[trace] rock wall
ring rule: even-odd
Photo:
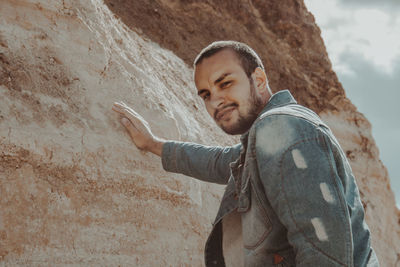
[[[202,266],[204,245],[224,187],[204,183],[179,175],[163,172],[159,158],[135,149],[111,107],[113,102],[123,100],[141,112],[149,121],[155,133],[165,138],[215,145],[231,145],[238,140],[223,134],[209,118],[196,94],[192,79],[191,62],[199,50],[213,40],[234,39],[248,43],[263,57],[273,91],[289,88],[300,102],[318,112],[334,131],[348,156],[358,181],[375,247],[382,266],[395,266],[399,264],[400,238],[399,215],[389,183],[387,171],[380,161],[378,150],[371,135],[371,126],[349,101],[332,69],[317,26],[301,0],[295,1],[173,1],[82,0],[15,0],[0,2],[0,265],[49,265],[158,266],[162,264],[177,266]]]

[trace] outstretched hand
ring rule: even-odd
[[[122,102],[115,102],[112,109],[121,115],[121,122],[127,130],[132,140],[137,147],[142,150],[149,151],[160,156],[161,156],[163,141],[155,136],[153,134],[147,121],[135,111],[131,108],[121,101]]]

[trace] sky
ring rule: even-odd
[[[384,0],[380,1],[372,0],[304,0],[308,10],[313,14],[320,29],[334,70],[343,86],[347,96],[366,117],[372,123],[372,133],[379,149],[381,160],[388,170],[392,189],[395,194],[397,205],[400,209],[400,164],[398,156],[400,148],[400,106],[398,102],[400,97],[400,0]]]

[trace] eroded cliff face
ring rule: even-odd
[[[0,265],[50,265],[61,264],[114,266],[123,265],[157,266],[164,264],[175,266],[201,266],[203,262],[203,247],[223,191],[223,187],[200,182],[190,178],[163,172],[159,158],[135,149],[111,107],[113,102],[121,100],[134,107],[149,121],[155,133],[165,138],[215,145],[228,145],[238,141],[221,132],[210,119],[196,95],[192,79],[191,63],[197,52],[212,40],[233,39],[249,43],[263,58],[273,91],[289,88],[299,102],[317,111],[336,134],[352,165],[361,193],[373,239],[373,245],[383,266],[394,266],[399,262],[400,240],[399,215],[389,183],[387,171],[380,161],[378,151],[371,135],[371,126],[348,100],[332,69],[317,27],[311,14],[307,12],[302,1],[174,1],[80,0],[55,1],[45,0],[0,1]]]

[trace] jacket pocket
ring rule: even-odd
[[[253,250],[257,248],[268,236],[272,229],[272,225],[270,220],[266,211],[263,207],[257,194],[253,187],[253,184],[249,180],[251,190],[250,191],[251,199],[249,208],[246,212],[242,213],[242,219],[243,241],[244,247],[247,249]]]

